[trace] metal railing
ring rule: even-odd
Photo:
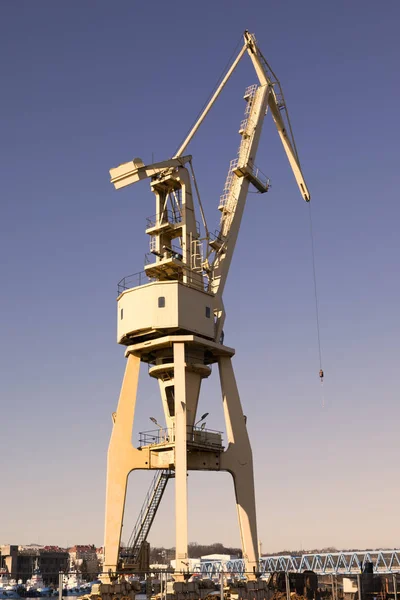
[[[248,121],[247,117],[246,119],[242,120],[240,124],[239,131],[241,132],[246,130],[248,122]]]
[[[160,280],[155,277],[151,277],[147,275],[146,271],[140,271],[140,272],[126,276],[119,281],[117,285],[117,291],[118,295],[127,290]],[[189,287],[193,287],[197,289],[203,290],[207,288],[208,281],[206,276],[204,273],[185,268],[189,280],[187,283],[179,279],[180,283]],[[153,256],[150,252],[145,255],[145,265],[154,265]]]
[[[139,432],[139,447],[151,445],[160,444],[166,443],[174,441],[173,434],[173,430],[168,428],[157,428],[159,429],[150,430],[142,432]]]
[[[268,189],[270,186],[270,178],[261,171],[261,169],[252,163],[249,163],[248,168],[253,176],[260,181],[262,185]]]
[[[127,547],[120,551],[120,557],[124,560],[125,564],[130,562],[134,564],[138,562],[143,544],[146,540],[156,514],[171,473],[168,469],[157,471],[150,485],[134,528],[128,542]]]
[[[220,194],[219,207],[225,207],[227,203],[229,198],[230,198],[230,194],[229,193],[225,193],[221,195]]]
[[[276,571],[295,572],[302,572],[309,569],[320,575],[352,575],[360,573],[367,562],[373,563],[373,572],[383,574],[400,573],[400,550],[372,550],[368,551],[304,554],[295,556],[289,555],[260,557],[259,570],[261,574],[268,574]],[[243,559],[225,560],[203,560],[199,567],[199,573],[210,576],[222,572],[244,573],[245,563]]]
[[[150,216],[146,218],[146,230],[154,227],[168,224],[172,225],[176,225],[182,223],[183,218],[181,213],[172,211],[171,209],[166,209],[160,213]],[[199,235],[200,232],[200,224],[196,219],[196,230]]]
[[[219,230],[215,230],[215,232],[209,234],[209,241],[211,242],[215,242],[218,244],[217,245],[221,246],[225,243],[226,239],[224,239]]]
[[[198,427],[187,426],[187,443],[192,444],[208,446],[218,448],[220,448],[222,444],[222,432],[220,431]],[[141,432],[139,432],[139,447],[162,444],[173,443],[175,442],[175,428],[161,428]]]
[[[123,291],[149,283],[155,281],[155,279],[147,275],[145,271],[142,271],[126,276],[119,281],[117,286],[119,296]]]
[[[254,97],[256,90],[257,92],[258,86],[257,84],[252,84],[245,89],[244,98],[249,98],[250,100],[253,96]]]
[[[174,213],[171,209],[167,209],[159,213],[146,218],[146,228],[150,228],[161,225],[169,223],[174,225],[182,222],[182,215],[179,213]]]

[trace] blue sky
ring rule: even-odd
[[[102,543],[106,452],[124,367],[123,348],[116,345],[116,282],[125,275],[142,269],[148,242],[144,218],[154,213],[154,200],[146,182],[117,193],[109,183],[108,169],[139,155],[146,163],[172,156],[213,87],[246,28],[255,33],[261,48],[283,85],[304,172],[312,196],[323,359],[325,407],[319,383],[308,208],[300,196],[270,118],[266,121],[256,163],[272,178],[269,194],[249,197],[225,295],[227,344],[236,348],[235,369],[252,441],[255,464],[259,535],[266,552],[286,548],[399,546],[398,434],[399,226],[398,180],[399,4],[356,0],[332,2],[211,1],[180,3],[89,0],[65,3],[24,1],[4,2],[0,6],[1,96],[1,347],[1,432],[2,478],[0,543]],[[217,204],[230,160],[236,156],[245,87],[257,80],[246,56],[190,147],[210,228],[218,226]],[[232,485],[228,474],[189,474],[190,540],[239,544]],[[148,416],[162,417],[157,387],[143,369],[134,435],[150,427]],[[203,386],[200,410],[208,411],[207,427],[218,429],[224,426],[216,372]],[[172,485],[151,532],[151,543],[174,545]],[[124,532],[127,538],[149,481],[148,472],[131,475]]]

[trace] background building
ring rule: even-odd
[[[98,547],[100,548],[96,548],[96,554],[98,562],[99,568],[99,573],[101,573],[103,569],[104,557],[104,548],[102,547]]]
[[[69,555],[69,571],[77,571],[81,573],[85,579],[91,580],[92,579],[96,579],[101,569],[99,563],[96,546],[92,545],[76,545],[68,549]]]
[[[0,569],[5,570],[10,576],[12,578],[17,579],[17,566],[18,550],[18,546],[14,545],[2,545],[0,548]]]
[[[33,571],[37,566],[41,573],[45,584],[58,583],[58,574],[60,570],[65,571],[68,569],[69,556],[67,551],[57,546],[45,546],[31,545],[25,546],[5,545],[0,547],[0,566],[6,568],[11,578],[20,579],[24,582],[32,576]]]

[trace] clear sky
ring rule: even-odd
[[[236,348],[235,367],[253,446],[259,530],[264,552],[286,548],[399,546],[399,302],[399,74],[399,3],[394,1],[253,1],[151,2],[89,0],[69,2],[17,0],[0,3],[1,231],[1,495],[0,543],[103,543],[106,452],[125,362],[123,348],[116,345],[116,282],[125,275],[141,270],[148,245],[144,217],[154,214],[154,201],[147,182],[117,193],[109,183],[108,169],[139,155],[146,162],[172,156],[213,87],[246,28],[255,33],[262,50],[282,82],[307,183],[312,195],[326,403],[322,406],[314,304],[308,207],[300,197],[277,134],[267,119],[256,163],[273,179],[268,195],[250,195],[226,291],[226,343]],[[217,204],[230,160],[236,156],[245,87],[257,80],[246,56],[190,148],[210,228],[218,226]],[[232,483],[228,474],[189,474],[190,541],[239,544]],[[151,427],[148,417],[162,418],[157,386],[143,370],[134,436]],[[210,412],[206,425],[217,430],[224,426],[216,372],[204,385],[199,411]],[[154,524],[150,539],[153,544],[174,545],[172,485]],[[127,538],[147,488],[149,473],[132,474],[123,537]]]

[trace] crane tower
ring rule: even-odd
[[[157,470],[173,474],[175,479],[176,575],[186,572],[188,553],[187,522],[187,470],[228,471],[233,477],[242,547],[247,573],[254,574],[258,571],[258,548],[252,452],[232,363],[235,350],[223,344],[225,315],[223,293],[239,230],[249,186],[253,185],[260,194],[268,191],[269,181],[254,164],[265,114],[270,110],[302,196],[308,203],[310,196],[303,178],[280,84],[259,49],[254,35],[246,31],[242,48],[192,130],[173,158],[147,166],[139,158],[109,170],[116,190],[148,178],[156,201],[155,215],[147,219],[146,233],[150,236],[150,251],[152,258],[141,273],[123,279],[119,284],[118,307],[118,343],[126,347],[126,368],[108,450],[104,557],[104,572],[114,573],[118,570],[121,532],[128,476],[134,469]],[[216,235],[210,235],[200,206],[206,233],[202,238],[195,214],[195,196],[197,185],[192,166],[192,157],[183,153],[240,60],[247,52],[260,82],[245,91],[245,117],[240,126],[241,140],[237,158],[231,161],[223,193],[219,200],[220,224]],[[165,426],[143,436],[138,449],[131,442],[140,365],[147,362],[150,376],[158,381],[165,418]],[[198,426],[196,416],[202,380],[209,377],[213,363],[218,367],[228,446],[223,447],[221,434]]]

